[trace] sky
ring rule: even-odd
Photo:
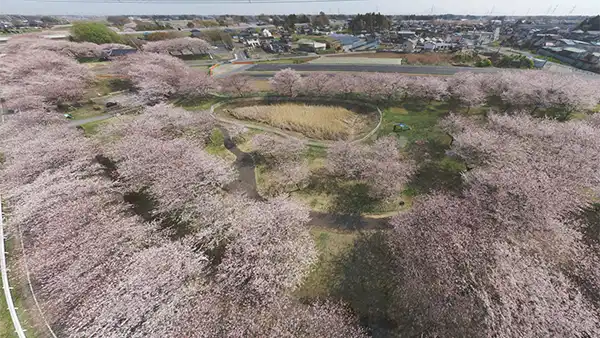
[[[563,0],[559,2],[555,0],[504,0],[500,1],[464,0],[435,0],[413,1],[385,0],[370,0],[350,2],[301,3],[237,4],[202,4],[180,3],[185,0],[164,0],[160,3],[136,3],[96,3],[82,2],[91,0],[58,0],[64,2],[41,2],[54,0],[0,0],[0,14],[51,15],[105,15],[166,14],[195,14],[199,15],[226,14],[284,14],[297,13],[314,14],[318,12],[352,14],[378,11],[384,14],[427,14],[432,13],[432,5],[434,14],[471,14],[478,15],[492,13],[492,15],[544,15],[558,5],[553,15],[567,15],[574,8],[571,15],[600,15],[600,0]],[[216,3],[220,0],[211,0]]]

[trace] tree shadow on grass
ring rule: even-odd
[[[352,248],[336,258],[331,272],[329,289],[331,296],[347,303],[358,316],[362,325],[369,329],[374,337],[385,337],[390,336],[398,325],[392,317],[394,293],[396,289],[394,282],[392,255],[390,248],[385,240],[386,232],[378,231],[370,233],[361,234]]]
[[[328,209],[330,213],[342,215],[351,215],[358,216],[363,213],[372,211],[378,200],[369,196],[368,191],[368,185],[358,182],[349,182],[340,178],[336,178],[322,173],[319,173],[312,176],[308,189],[317,193],[325,193],[331,196],[331,202]]]
[[[412,194],[417,195],[429,193],[435,191],[443,191],[451,193],[458,193],[462,190],[464,183],[462,176],[463,169],[457,166],[446,165],[444,160],[439,161],[432,161],[423,163],[417,170],[407,185],[407,190],[412,192]]]

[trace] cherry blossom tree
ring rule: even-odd
[[[442,100],[446,97],[447,93],[447,87],[445,81],[434,76],[428,77],[418,77],[411,79],[406,86],[406,95],[412,98],[421,99],[431,101],[438,100]]]
[[[408,181],[409,177],[414,173],[414,163],[402,157],[399,150],[397,139],[393,136],[379,138],[371,148],[367,163],[363,172],[361,178],[367,182],[370,188],[369,193],[372,197],[381,198],[390,197],[398,193]]]
[[[356,75],[351,74],[337,74],[335,80],[330,82],[332,86],[330,90],[334,95],[338,95],[343,97],[347,97],[356,91],[362,89],[360,85],[357,81]]]
[[[66,165],[76,166],[82,169],[93,160],[93,153],[89,143],[79,131],[62,124],[54,124],[47,126],[40,126],[23,129],[14,136],[3,140],[1,147],[6,162],[3,172],[5,179],[3,183],[9,187],[13,187],[33,181],[37,176],[46,171],[58,169]]]
[[[392,136],[388,136],[379,139],[371,146],[341,142],[336,143],[328,149],[327,163],[326,166],[330,174],[365,181],[369,186],[369,194],[376,198],[383,198],[390,197],[398,193],[407,182],[409,177],[414,173],[414,163],[402,157],[399,151],[398,144],[396,138]]]
[[[111,138],[116,137],[121,138],[133,135],[141,135],[163,140],[173,139],[179,137],[183,137],[198,140],[202,142],[206,142],[216,126],[216,122],[213,116],[207,112],[191,112],[184,109],[163,103],[144,108],[143,114],[134,117],[128,116],[115,117],[113,121],[102,128],[99,132],[102,136]]]
[[[450,99],[459,105],[463,105],[469,108],[481,105],[485,99],[485,94],[482,90],[481,78],[475,74],[467,72],[458,73],[448,79],[447,85],[447,89]]]
[[[0,79],[4,82],[3,93],[7,105],[10,109],[21,110],[39,109],[48,104],[54,104],[67,101],[67,102],[79,99],[84,93],[85,89],[91,82],[91,74],[89,69],[70,58],[50,51],[41,51],[34,53],[8,55],[0,60],[3,70],[0,74]]]
[[[393,74],[377,73],[367,73],[361,74],[357,77],[357,83],[356,94],[365,94],[369,99],[377,101],[393,101],[401,97],[405,87],[406,81],[404,77]]]
[[[307,208],[285,199],[277,198],[265,203],[254,203],[247,206],[238,219],[242,223],[237,225],[234,234],[230,238],[221,262],[217,269],[217,276],[221,290],[226,295],[232,296],[245,302],[256,302],[277,300],[284,292],[292,290],[300,285],[311,266],[316,260],[317,254],[308,230],[309,213]]]
[[[102,48],[98,45],[93,43],[85,42],[80,43],[61,40],[53,40],[39,36],[32,36],[34,37],[16,38],[11,38],[7,43],[6,48],[6,52],[10,54],[17,54],[36,53],[40,51],[50,51],[55,52],[61,55],[76,58],[82,58],[87,57],[92,58],[101,56]]]
[[[255,135],[251,140],[252,148],[255,152],[264,157],[269,161],[275,163],[298,160],[305,151],[306,151],[307,147],[305,143],[296,139],[276,136],[264,133]]]
[[[392,313],[396,320],[406,322],[405,316],[409,316],[410,324],[404,326],[402,333],[412,335],[427,332],[446,336],[499,335],[508,338],[515,334],[532,337],[552,332],[585,332],[594,336],[599,329],[594,323],[596,314],[571,281],[556,268],[556,258],[577,254],[577,233],[563,225],[536,229],[510,226],[506,221],[507,215],[489,213],[483,205],[467,196],[463,198],[434,195],[419,201],[410,213],[396,217],[392,222],[396,226],[390,237],[398,279]]]
[[[249,77],[239,74],[233,74],[235,75],[228,76],[219,80],[220,91],[227,94],[234,96],[243,96],[253,91],[250,81]]]
[[[210,93],[216,89],[217,85],[213,79],[213,78],[208,75],[204,72],[200,70],[190,68],[186,71],[184,75],[180,80],[179,86],[177,90],[177,94],[186,97],[207,97]]]
[[[366,159],[368,155],[368,149],[364,146],[360,144],[352,144],[348,142],[336,142],[327,149],[327,160],[326,167],[329,173],[333,175],[346,177],[355,179],[359,178],[362,173],[368,166]]]
[[[216,303],[207,301],[215,298],[205,296],[192,298],[197,308],[205,309],[202,316],[192,312],[187,315],[188,321],[182,320],[183,327],[177,333],[182,336],[195,336],[199,331],[204,332],[206,337],[225,336],[230,337],[267,337],[271,338],[280,337],[352,338],[367,337],[366,333],[356,324],[356,319],[351,315],[339,304],[331,302],[325,302],[308,305],[299,304],[289,299],[282,299],[265,306],[258,307],[242,306],[225,302]]]
[[[186,78],[188,71],[187,67],[184,62],[176,58],[166,55],[150,53],[134,53],[112,62],[112,68],[115,73],[126,77],[132,80],[140,96],[146,100],[152,102],[160,101],[167,97],[174,95],[179,89],[181,83],[181,79]]]
[[[225,161],[208,154],[198,147],[197,143],[192,140],[181,139],[165,140],[156,139],[138,134],[132,134],[117,142],[108,152],[109,157],[117,162],[117,166],[120,179],[133,191],[138,191],[148,185],[152,195],[157,199],[160,205],[157,211],[161,212],[182,209],[192,200],[195,195],[216,193],[220,188],[233,180],[234,172]]]
[[[300,92],[302,87],[303,82],[300,74],[290,68],[286,68],[277,72],[270,80],[271,85],[275,91],[279,94],[286,96],[293,97],[297,96]]]
[[[144,45],[143,48],[144,51],[150,53],[171,53],[175,52],[180,53],[187,51],[197,54],[208,54],[210,50],[211,46],[209,43],[202,39],[187,37],[179,38],[156,41],[149,42]]]
[[[284,138],[267,134],[257,134],[251,140],[252,147],[255,153],[259,155],[270,171],[269,177],[264,184],[267,188],[262,191],[271,195],[276,195],[285,192],[296,190],[307,185],[310,175],[308,164],[301,156],[307,151],[307,145],[301,141],[289,138]]]
[[[330,74],[322,73],[318,73],[310,72],[302,82],[302,94],[308,96],[327,96],[331,89],[332,83],[331,81],[334,80],[335,76]]]
[[[113,70],[118,74],[125,76],[133,81],[139,95],[145,100],[151,103],[155,103],[178,94],[192,96],[206,96],[214,87],[214,83],[212,79],[203,72],[188,68],[184,62],[174,57],[168,55],[149,53],[134,53],[113,62]]]
[[[600,288],[600,280],[597,273],[598,253],[592,253],[582,240],[581,225],[571,216],[573,211],[590,202],[598,192],[599,147],[597,127],[587,121],[560,122],[537,119],[523,113],[514,115],[489,114],[485,123],[476,123],[460,116],[450,116],[445,127],[453,136],[453,150],[467,161],[473,168],[464,175],[465,189],[457,196],[431,195],[416,201],[412,210],[393,219],[394,230],[388,240],[394,254],[396,295],[390,315],[395,320],[405,322],[408,315],[411,323],[402,327],[405,335],[417,335],[425,333],[447,336],[497,335],[501,337],[559,335],[577,334],[591,336],[598,335],[597,299],[590,290]]]

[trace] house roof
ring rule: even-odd
[[[355,43],[361,39],[355,36],[342,34],[331,34],[330,37],[338,41],[343,45],[351,45]]]
[[[582,53],[587,52],[585,51],[587,50],[578,48],[572,47],[565,47],[563,50],[574,53]]]
[[[315,41],[308,39],[301,39],[296,42],[299,44],[310,44],[310,45],[314,44]]]
[[[584,41],[576,40],[572,40],[574,43],[584,45],[590,45],[590,43]]]
[[[560,39],[558,40],[568,45],[574,45],[576,44],[573,40],[567,39]]]

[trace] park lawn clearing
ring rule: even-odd
[[[178,99],[172,102],[174,105],[190,111],[204,110],[208,110],[213,105],[219,102],[221,98],[201,98],[197,99]]]
[[[29,304],[29,299],[31,298],[29,289],[24,285],[20,283],[17,277],[9,271],[9,283],[12,288],[11,293],[12,298],[21,326],[26,332],[26,336],[33,338],[43,336],[32,326],[31,312],[24,311],[26,309],[32,308],[33,304]],[[18,337],[14,329],[13,323],[7,305],[3,290],[0,293],[0,337],[14,338]],[[6,240],[6,253],[15,253],[15,237]],[[8,268],[13,268],[13,271],[18,271],[20,270],[13,267],[10,260],[12,256],[8,255]],[[28,298],[27,302],[24,297]]]
[[[311,235],[314,239],[319,256],[318,260],[302,285],[294,292],[295,296],[301,299],[312,300],[328,296],[331,281],[334,279],[332,275],[335,271],[336,257],[351,249],[359,233],[348,231],[337,231],[329,229],[314,227],[311,231]]]
[[[209,142],[204,150],[208,153],[222,158],[226,160],[231,162],[235,161],[236,157],[224,146],[224,136],[220,129],[216,128],[212,131]]]
[[[253,90],[261,92],[268,92],[272,91],[271,83],[267,80],[253,80],[251,81],[250,82],[250,86]]]
[[[383,119],[382,124],[379,130],[379,135],[383,136],[393,133],[410,144],[411,143],[420,140],[435,140],[450,144],[451,138],[439,128],[438,123],[449,111],[448,105],[443,102],[433,102],[429,104],[425,104],[417,102],[407,102],[397,106],[388,108],[383,111]],[[411,130],[394,132],[394,124],[403,123],[409,126]]]
[[[108,123],[112,123],[111,122],[112,117],[107,119],[90,122],[81,125],[79,126],[83,129],[86,136],[92,136],[96,134],[102,126]]]
[[[98,116],[101,116],[106,114],[102,105],[96,104],[87,104],[82,107],[66,112],[71,115],[73,120],[80,120]]]
[[[291,194],[293,198],[308,206],[314,211],[339,214],[351,214],[376,218],[382,214],[387,215],[393,214],[407,209],[411,204],[411,197],[400,195],[391,198],[383,199],[376,199],[369,196],[367,185],[359,181],[335,178],[320,178],[315,174],[310,185],[304,189],[296,191]]]
[[[307,137],[311,138],[327,140],[350,140],[355,138],[367,129],[369,125],[367,116],[362,116],[343,107],[333,106],[311,105],[291,103],[285,103],[281,104],[249,106],[234,108],[226,111],[232,116],[238,119],[255,121],[267,124],[271,126],[291,131],[300,133]]]

